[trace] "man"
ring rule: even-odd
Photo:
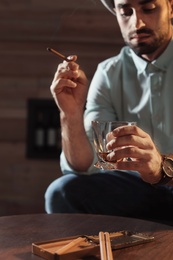
[[[122,35],[127,46],[123,48],[119,54],[99,64],[88,91],[87,80],[85,75],[76,62],[77,56],[71,57],[73,61],[60,63],[51,86],[51,92],[60,111],[60,116],[62,132],[62,141],[63,151],[61,157],[61,167],[64,175],[52,183],[48,188],[45,196],[46,200],[46,212],[51,213],[86,213],[116,215],[158,220],[173,220],[173,180],[173,159],[173,122],[172,118],[173,104],[173,53],[172,26],[171,22],[173,15],[173,0],[100,0],[116,16]],[[115,166],[115,171],[101,171],[93,167],[95,160],[92,144],[91,120],[115,121],[119,120],[136,121],[138,126],[129,126],[121,127],[113,131],[114,139],[108,143],[109,149],[114,150],[106,157],[110,162],[123,158],[131,157],[136,159],[131,161],[116,161]],[[85,113],[83,116],[86,97],[87,101]],[[115,147],[119,147],[118,151],[114,152]]]

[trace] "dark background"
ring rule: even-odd
[[[54,155],[54,159],[48,158],[28,158],[27,153],[28,141],[27,139],[28,133],[34,126],[34,122],[29,121],[28,127],[28,99],[48,99],[52,100],[49,89],[53,76],[60,59],[52,54],[46,51],[46,47],[52,47],[65,55],[78,54],[78,61],[90,80],[99,62],[117,53],[122,45],[122,41],[116,19],[113,15],[103,7],[99,0],[49,0],[1,0],[0,3],[0,206],[0,216],[16,214],[37,213],[44,212],[44,194],[47,187],[51,181],[61,175],[59,164],[59,154]],[[33,141],[31,132],[29,140]]]

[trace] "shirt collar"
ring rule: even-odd
[[[132,49],[130,49],[132,57],[138,72],[141,73],[145,70],[148,64],[149,63],[145,60],[141,58],[137,55],[135,53]]]
[[[162,70],[166,71],[173,59],[173,38],[172,38],[167,47],[164,51],[156,60],[152,61],[153,66],[154,65]]]
[[[173,59],[173,38],[172,38],[167,47],[161,55],[155,60],[151,62],[152,64],[161,70],[166,71],[167,69],[167,68],[172,61]],[[134,51],[131,48],[130,52],[131,50],[132,57],[136,67],[139,73],[142,73],[145,69],[146,71],[147,65],[150,63],[136,55]]]

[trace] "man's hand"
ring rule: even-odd
[[[79,69],[79,65],[75,62],[77,60],[77,56],[70,56],[70,62],[65,61],[59,65],[56,72],[52,83],[50,89],[56,103],[60,110],[68,114],[72,114],[74,112],[78,111],[79,114],[80,110],[83,114],[83,109],[85,104],[88,90],[88,84],[87,79],[83,71]]]
[[[149,135],[138,127],[133,125],[134,126],[123,126],[115,129],[112,133],[113,138],[107,145],[107,149],[114,150],[106,157],[110,161],[118,161],[115,163],[115,169],[125,170],[129,170],[138,171],[140,174],[142,179],[146,182],[153,184],[158,182],[161,178],[161,168],[162,158],[151,138]],[[131,158],[131,160],[127,159],[125,158]],[[125,159],[119,160],[124,157]]]

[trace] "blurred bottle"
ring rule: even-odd
[[[39,111],[37,115],[37,117],[35,129],[35,144],[36,148],[41,149],[43,149],[45,145],[45,131],[44,116],[43,112]]]
[[[47,148],[56,148],[57,146],[57,124],[58,126],[57,115],[54,113],[52,113],[47,116],[49,116],[48,120],[47,131]]]

